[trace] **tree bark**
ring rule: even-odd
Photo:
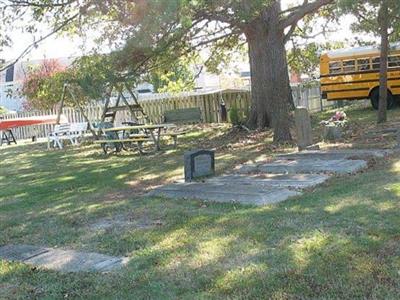
[[[274,130],[274,142],[287,142],[292,140],[290,132],[290,121],[289,106],[291,95],[286,57],[284,28],[279,23],[280,4],[276,3],[266,8],[264,12],[245,27],[244,31],[249,48],[249,56],[251,76],[252,100],[252,107],[248,125],[253,128],[263,128],[271,126]]]
[[[387,82],[388,74],[387,76],[388,66],[388,54],[389,50],[388,29],[389,26],[388,21],[388,5],[386,0],[383,0],[381,6],[379,13],[378,19],[380,28],[381,44],[380,67],[380,75],[379,98],[379,104],[377,120],[378,123],[383,123],[387,121],[387,101],[388,93]]]

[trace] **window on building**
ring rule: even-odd
[[[14,81],[14,65],[13,65],[9,67],[8,67],[6,71],[5,80],[5,82],[10,82]]]
[[[367,71],[371,69],[370,59],[368,58],[361,58],[363,59],[358,59],[357,62],[357,67],[358,71]]]
[[[355,72],[355,60],[345,60],[347,61],[343,61],[343,71],[344,73]]]
[[[342,72],[342,62],[340,61],[334,61],[336,62],[332,62],[329,64],[329,68],[330,74],[338,74]]]

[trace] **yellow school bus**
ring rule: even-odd
[[[380,58],[380,50],[376,47],[358,47],[360,48],[344,49],[331,51],[321,55],[320,62],[320,77],[322,98],[333,101],[345,100],[370,99],[373,107],[377,110],[379,101],[379,80]],[[392,108],[399,97],[400,99],[400,43],[391,45],[388,60],[388,109]]]

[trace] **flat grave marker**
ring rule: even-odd
[[[0,259],[8,261],[18,261],[29,265],[38,266],[47,269],[65,272],[107,272],[120,269],[128,263],[129,259],[125,257],[117,257],[91,252],[81,252],[73,250],[67,250],[48,248],[29,245],[5,245],[0,247]]]

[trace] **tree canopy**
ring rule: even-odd
[[[210,57],[205,60],[209,66],[216,66],[237,49],[247,44],[251,67],[252,87],[252,108],[249,122],[249,126],[263,128],[271,125],[275,131],[274,139],[278,142],[291,140],[289,114],[291,95],[289,84],[285,44],[296,29],[299,20],[308,15],[316,13],[320,8],[334,2],[334,0],[306,0],[300,5],[282,11],[280,0],[217,0],[213,1],[205,0],[190,1],[184,0],[135,0],[131,1],[119,0],[102,1],[98,0],[64,0],[58,1],[36,0],[19,1],[15,0],[6,0],[1,3],[0,9],[5,17],[2,24],[13,24],[13,18],[27,16],[33,20],[28,30],[35,32],[37,28],[36,24],[45,22],[52,27],[52,31],[41,37],[25,50],[28,51],[47,36],[61,31],[72,34],[97,35],[96,41],[101,48],[106,43],[112,51],[112,67],[124,78],[135,78],[176,61],[180,57],[200,51],[206,47]]]
[[[372,92],[371,100],[374,107],[378,106],[378,115],[377,119],[378,123],[386,122],[387,118],[386,110],[388,106],[390,107],[394,101],[392,96],[388,90],[388,56],[391,50],[390,41],[398,41],[400,34],[400,2],[396,0],[340,0],[339,7],[343,13],[350,13],[357,17],[357,21],[352,26],[353,31],[370,33],[380,37],[380,65],[379,88]],[[379,96],[373,97],[375,95]]]
[[[400,2],[396,0],[339,0],[339,7],[342,13],[354,15],[358,20],[351,25],[353,32],[361,32],[370,33],[376,36],[380,37],[380,31],[379,12],[384,2],[388,8],[388,17],[389,21],[388,28],[390,40],[394,42],[400,40]]]

